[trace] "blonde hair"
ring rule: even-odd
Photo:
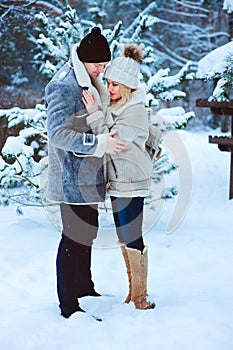
[[[118,109],[119,108],[125,104],[131,99],[131,95],[134,90],[135,92],[135,89],[133,89],[123,84],[119,83],[118,84],[121,95],[121,99],[114,103],[114,108]]]

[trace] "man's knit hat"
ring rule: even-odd
[[[134,89],[138,87],[140,68],[140,64],[142,61],[143,56],[143,52],[140,46],[136,44],[129,44],[125,46],[123,53],[123,57],[119,57],[113,60],[113,61],[106,69],[104,75],[105,78],[117,82]]]
[[[80,60],[80,61],[90,63],[108,62],[111,58],[111,54],[110,49],[108,43],[106,39],[101,33],[101,31],[99,27],[93,27],[90,33],[84,37],[80,43],[80,44],[77,49],[77,53]]]

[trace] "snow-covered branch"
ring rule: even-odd
[[[54,1],[54,4],[49,1],[37,0],[3,0],[1,5],[0,6],[1,7],[12,10],[16,10],[22,8],[32,7],[41,9],[57,16],[61,16],[63,12],[63,7],[62,7],[60,2],[58,1]]]
[[[224,10],[228,12],[229,14],[233,13],[233,0],[224,0],[223,9]]]

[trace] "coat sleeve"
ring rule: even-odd
[[[118,129],[117,138],[121,139],[126,140],[128,144],[135,141],[138,137],[143,136],[141,137],[147,138],[149,133],[148,134],[148,129],[149,125],[147,111],[143,105],[135,105],[128,108],[121,113],[115,120],[116,121],[113,129]]]
[[[89,114],[89,115],[86,119],[87,123],[90,127],[94,133],[94,134],[98,135],[99,134],[105,134],[109,132],[109,129],[105,122],[105,118],[103,113],[101,110],[97,110],[96,112]]]
[[[84,108],[81,101],[81,95],[79,99],[80,103],[78,109],[80,110],[79,117],[75,119],[75,129],[73,126],[73,120],[75,112],[78,108],[76,107],[78,96],[73,96],[72,91],[68,85],[60,81],[53,81],[47,85],[45,92],[45,96],[47,107],[47,126],[49,141],[54,147],[73,152],[77,155],[88,156],[92,155],[98,157],[102,157],[105,151],[106,145],[103,135],[97,138],[94,134],[85,132],[81,129],[86,125],[86,116]]]

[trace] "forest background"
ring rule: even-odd
[[[105,29],[112,29],[121,20],[124,31],[129,33],[135,19],[145,11],[155,19],[149,30],[145,30],[143,39],[154,48],[156,63],[153,69],[170,69],[171,74],[175,74],[180,69],[190,60],[196,63],[210,51],[232,40],[233,32],[233,16],[224,5],[224,0],[206,1],[202,0],[184,1],[179,0],[169,1],[159,0],[155,1],[141,0],[128,1],[110,0],[81,0],[70,0],[69,4],[76,10],[80,19],[100,25]],[[31,38],[37,38],[42,30],[41,25],[35,16],[42,11],[49,17],[63,17],[68,4],[67,0],[1,0],[0,7],[0,60],[1,64],[0,77],[1,88],[0,95],[0,108],[11,108],[18,105],[22,108],[32,108],[38,103],[43,103],[44,87],[49,79],[46,75],[41,74],[35,56],[35,43]],[[194,110],[196,114],[195,124],[204,112],[195,108],[195,99],[209,96],[209,90],[213,89],[212,82],[208,85],[198,80],[183,82],[182,89],[188,94],[180,103],[188,110]],[[206,119],[202,118],[201,123],[206,123]]]
[[[52,22],[56,18],[65,20],[67,5],[65,1],[27,0],[0,0],[0,63],[0,213],[1,225],[0,244],[1,248],[0,261],[0,307],[1,311],[0,338],[1,349],[28,350],[101,349],[158,350],[228,350],[233,348],[232,338],[233,280],[231,273],[233,237],[232,232],[232,201],[227,199],[228,188],[229,152],[220,152],[217,146],[208,143],[208,134],[213,132],[210,128],[216,127],[214,132],[223,134],[213,121],[209,108],[196,108],[195,100],[202,97],[207,98],[213,91],[214,80],[186,80],[186,73],[180,82],[180,72],[191,59],[193,71],[198,62],[210,52],[220,57],[212,50],[232,43],[232,20],[233,0],[217,1],[119,1],[70,1],[70,5],[76,8],[86,34],[94,23],[100,25],[109,36],[121,20],[122,44],[138,34],[140,26],[142,37],[137,39],[148,48],[147,64],[143,67],[146,85],[159,101],[159,106],[175,107],[176,112],[181,105],[186,112],[194,111],[196,117],[190,120],[185,130],[168,133],[165,146],[170,142],[169,153],[177,157],[178,168],[169,179],[164,178],[164,184],[178,184],[179,196],[173,201],[156,201],[157,196],[152,196],[154,207],[145,206],[146,242],[149,247],[149,272],[148,289],[150,297],[156,301],[156,309],[144,312],[134,309],[133,305],[121,303],[127,292],[127,277],[119,249],[102,249],[113,247],[108,242],[110,228],[114,228],[111,212],[100,211],[102,234],[93,251],[93,278],[99,291],[104,295],[100,298],[82,298],[82,307],[87,310],[86,314],[78,313],[68,320],[60,317],[56,298],[55,257],[61,234],[51,223],[44,208],[26,206],[23,217],[16,215],[14,203],[19,203],[19,192],[23,202],[38,206],[40,197],[35,176],[40,170],[38,166],[39,158],[46,155],[46,131],[43,126],[46,121],[43,108],[44,87],[50,76],[41,72],[56,66],[50,51],[43,50],[44,56],[39,57],[35,39],[45,31],[37,17],[42,10]],[[172,84],[176,79],[180,85],[175,87],[177,98],[168,100],[160,98],[166,83]],[[174,235],[167,228],[175,209],[179,209],[181,225],[175,226]],[[51,38],[60,33],[62,38],[70,28],[64,21],[58,30],[50,30]],[[166,149],[163,142],[162,155],[155,163],[160,173]],[[96,322],[89,314],[100,315],[104,322]],[[233,57],[229,79],[233,87]],[[41,38],[41,45],[52,43],[46,37]],[[57,61],[62,64],[66,54]],[[168,109],[170,121],[172,107]],[[159,81],[159,74],[166,76]],[[52,54],[57,49],[52,45]],[[145,21],[147,26],[143,32]]]
[[[183,121],[169,122],[159,126],[165,132],[171,129],[185,127],[203,129],[207,127],[216,128],[220,126],[224,133],[229,130],[229,118],[225,119],[212,114],[207,108],[196,108],[196,99],[210,97],[220,78],[224,79],[219,96],[220,100],[233,97],[226,95],[228,89],[232,94],[233,76],[233,55],[231,54],[225,68],[225,75],[220,72],[210,74],[212,78],[196,76],[198,65],[201,59],[214,50],[231,42],[233,34],[233,0],[209,1],[199,0],[149,1],[143,0],[129,1],[101,0],[97,1],[53,0],[2,0],[0,4],[1,45],[0,56],[1,65],[0,76],[1,87],[0,94],[0,181],[1,187],[0,204],[9,205],[10,201],[19,201],[19,197],[23,195],[25,203],[40,201],[40,187],[37,180],[40,173],[39,161],[47,155],[46,114],[44,106],[44,87],[54,74],[68,59],[72,45],[77,42],[96,25],[100,26],[109,43],[114,57],[119,54],[123,45],[131,41],[140,43],[143,47],[145,55],[141,71],[141,80],[147,92],[146,104],[152,115],[166,107],[169,111],[169,120],[172,114],[172,107],[182,107]],[[175,167],[164,155],[155,163],[153,181],[159,182],[164,174],[170,173]],[[13,189],[26,188],[26,194],[12,193]],[[176,119],[181,111],[176,109],[175,114]]]

